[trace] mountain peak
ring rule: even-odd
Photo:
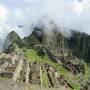
[[[8,46],[14,43],[18,44],[19,47],[23,45],[24,44],[22,39],[20,37],[15,31],[11,31],[7,36],[4,43],[3,47],[4,49],[8,48]]]
[[[8,37],[11,38],[9,37],[19,36],[15,31],[11,31],[8,35],[7,37]]]

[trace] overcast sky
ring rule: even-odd
[[[33,25],[32,24],[37,22],[41,17],[46,16],[50,18],[51,20],[55,21],[55,22],[58,26],[67,28],[72,29],[74,29],[85,32],[89,34],[90,34],[90,0],[0,0],[0,38],[1,38],[7,34],[9,32],[13,30],[14,30],[22,37],[28,34],[28,31],[29,33],[31,29],[29,28]],[[18,26],[19,25],[23,25],[24,27],[19,29]]]

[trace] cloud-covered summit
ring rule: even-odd
[[[46,15],[48,17],[54,21],[58,26],[67,28],[68,29],[74,29],[85,32],[89,34],[90,34],[90,25],[89,27],[90,19],[90,1],[88,0],[0,0],[0,38],[7,34],[9,32],[13,30],[15,31],[22,37],[28,34],[28,32],[30,32],[32,25],[32,24],[37,23],[40,18]],[[24,27],[22,28],[18,28],[18,25],[23,25]]]

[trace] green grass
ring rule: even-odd
[[[24,52],[27,59],[31,61],[37,61],[38,62],[42,65],[46,63],[50,65],[55,69],[57,70],[60,75],[66,75],[70,72],[66,69],[61,65],[54,62],[49,59],[47,59],[49,58],[45,56],[45,57],[38,56],[37,52],[35,50],[31,49],[26,49],[26,52]]]
[[[25,56],[27,58],[27,60],[30,60],[30,61],[36,61],[39,62],[41,65],[44,65],[46,63],[52,66],[60,75],[64,75],[65,77],[71,77],[69,75],[71,75],[71,72],[64,68],[63,66],[54,62],[51,60],[47,56],[41,57],[41,56],[38,56],[37,52],[34,49],[25,49],[25,48],[23,49]],[[77,79],[79,80],[80,79],[79,76],[77,76],[75,77],[73,76],[73,80],[68,80],[68,82],[73,86],[74,90],[80,90],[80,85],[78,83],[76,83],[76,81],[75,81]],[[44,87],[47,87],[49,82],[48,80],[46,72],[43,73],[43,72],[41,72],[42,73],[42,77],[43,77],[42,82]],[[73,75],[73,74],[72,75]]]
[[[84,78],[85,80],[89,80],[90,76],[90,68],[85,62],[85,73]]]
[[[88,66],[89,65],[83,62],[85,66],[85,74],[81,77],[82,76],[78,74],[78,75],[73,78],[71,84],[72,86],[76,87],[75,90],[80,90],[80,84],[78,82],[76,86],[75,80],[76,81],[78,81],[82,78],[86,81],[88,81],[90,77],[90,67]]]
[[[0,76],[0,80],[8,80],[10,78],[5,78]]]
[[[31,61],[36,61],[40,63],[42,65],[44,65],[46,63],[52,66],[60,75],[64,75],[66,77],[70,77],[74,74],[70,74],[72,73],[70,72],[61,65],[54,62],[49,59],[48,57],[44,56],[45,57],[38,56],[37,52],[33,49],[24,49],[26,48],[21,49],[17,48],[17,52],[21,53],[23,51],[25,55],[26,58]],[[80,83],[79,85],[76,81],[80,80],[81,76],[79,75],[75,75],[77,76],[72,76],[74,77],[68,80],[68,81],[74,88],[74,90],[80,90]],[[43,86],[46,87],[47,87],[49,83],[48,78],[46,72],[42,73],[44,72],[41,72],[43,80],[42,78],[42,80]],[[85,74],[86,75],[82,76],[86,81],[89,80],[90,76],[90,70],[89,66],[85,63]]]
[[[71,83],[69,84],[73,86],[74,90],[80,90],[80,85],[79,84],[72,81],[68,83]]]
[[[41,79],[42,83],[42,86],[47,87],[49,86],[49,79],[46,71],[44,67],[43,66],[43,70],[41,70],[41,75],[42,79],[41,77],[42,81]]]

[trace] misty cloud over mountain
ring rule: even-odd
[[[90,34],[90,25],[89,27],[90,19],[90,1],[88,0],[12,0],[7,1],[5,0],[0,0],[0,39],[3,41],[2,39],[4,39],[8,33],[12,31],[16,31],[21,37],[28,35],[31,31],[34,23],[35,26],[42,18],[46,16],[47,17],[51,20],[57,25],[60,30],[65,31],[65,35],[67,31],[68,32],[69,29],[73,29],[78,30],[81,32],[86,32],[84,33]],[[46,25],[47,29],[49,25],[46,24],[47,26]],[[17,27],[20,25],[22,25],[22,27]],[[48,21],[47,19],[46,21]]]

